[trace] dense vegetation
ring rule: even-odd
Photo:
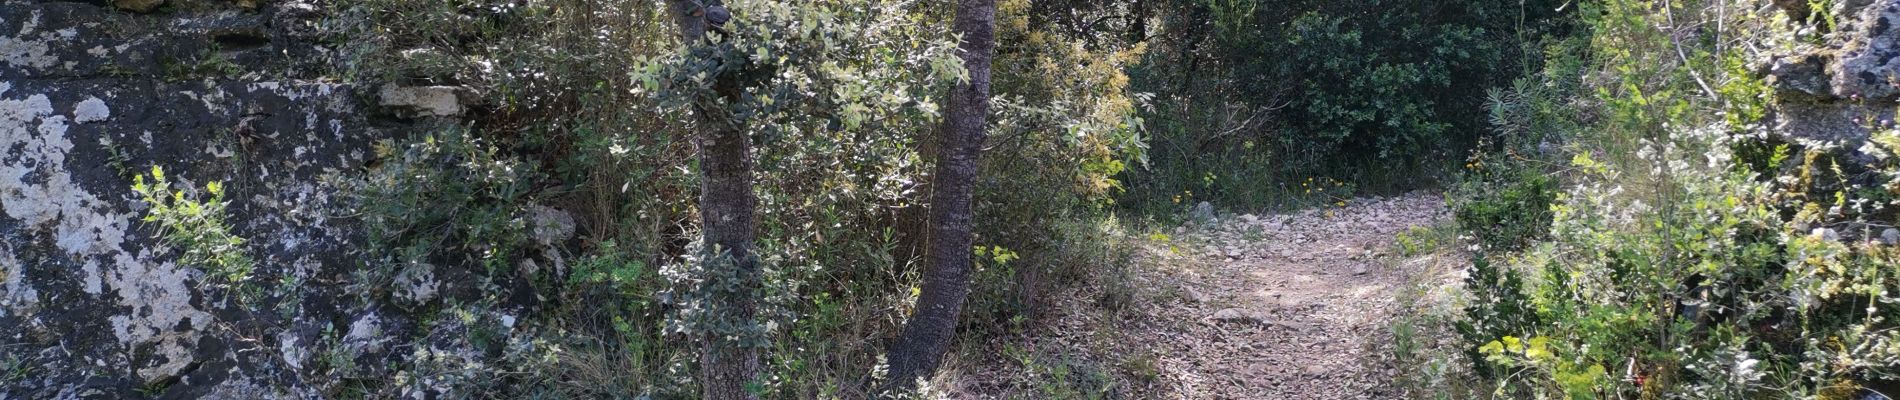
[[[1455,314],[1419,314],[1395,324],[1408,393],[1420,398],[1852,398],[1900,383],[1900,231],[1894,230],[1900,134],[1890,122],[1894,94],[1848,100],[1869,137],[1836,143],[1776,133],[1780,95],[1763,66],[1780,56],[1841,39],[1839,4],[1728,0],[1455,1],[1071,0],[730,0],[731,23],[705,26],[710,4],[681,0],[343,0],[330,5],[326,30],[341,53],[335,78],[375,85],[446,85],[479,99],[467,118],[434,120],[407,137],[378,144],[373,167],[333,182],[347,189],[374,256],[346,283],[362,300],[428,316],[412,353],[370,361],[357,354],[320,354],[320,375],[303,377],[338,397],[393,397],[428,392],[515,398],[848,398],[925,393],[942,351],[908,344],[925,307],[947,303],[953,357],[997,357],[984,339],[1035,326],[1042,294],[1072,286],[1099,287],[1104,310],[1135,300],[1123,281],[1138,242],[1199,208],[1250,211],[1331,204],[1358,195],[1427,188],[1444,190],[1462,236],[1436,246],[1471,259]],[[281,294],[258,283],[224,223],[218,185],[204,201],[164,191],[163,170],[137,185],[166,234],[240,302]],[[1114,396],[1110,377],[1067,378],[1042,392],[1057,397]],[[993,26],[993,56],[977,69],[971,39],[974,25]]]
[[[1836,88],[1808,98],[1784,63],[1811,54],[1830,54],[1855,35],[1877,35],[1881,27],[1848,25],[1852,18],[1876,19],[1837,2],[1666,1],[1609,0],[1579,3],[1587,30],[1576,37],[1547,41],[1545,68],[1489,95],[1498,147],[1473,156],[1453,194],[1458,221],[1474,244],[1462,315],[1427,315],[1426,330],[1405,349],[1423,373],[1411,378],[1417,398],[1887,398],[1900,374],[1900,304],[1894,296],[1900,264],[1894,257],[1894,173],[1891,121],[1892,98]],[[1851,117],[1847,134],[1806,123],[1815,117],[1801,107],[1832,102]],[[1399,328],[1409,332],[1422,324],[1405,320]]]
[[[1461,157],[1489,134],[1485,127],[1484,94],[1541,63],[1537,42],[1546,36],[1567,34],[1575,23],[1564,1],[1493,2],[1372,0],[1271,2],[1244,0],[1219,0],[1178,3],[1164,13],[1168,26],[1150,44],[1151,59],[1131,70],[1136,90],[1155,95],[1148,114],[1152,167],[1129,171],[1129,203],[1146,212],[1179,211],[1170,204],[1203,201],[1234,208],[1283,207],[1330,203],[1355,191],[1385,192],[1413,188],[1444,175],[1451,165],[1443,160]]]

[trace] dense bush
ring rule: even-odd
[[[1525,46],[1543,45],[1542,69],[1514,81],[1510,86],[1490,89],[1486,97],[1490,136],[1480,141],[1446,193],[1455,218],[1467,235],[1476,239],[1482,250],[1493,252],[1515,251],[1546,236],[1551,222],[1550,208],[1561,183],[1562,147],[1588,117],[1575,99],[1584,94],[1581,79],[1589,67],[1585,56],[1586,36],[1544,38]]]
[[[976,286],[979,298],[971,311],[989,315],[977,318],[977,327],[990,326],[982,320],[1005,320],[1034,313],[1036,295],[1086,275],[1099,265],[1080,264],[1077,260],[1099,260],[1099,256],[1076,254],[1072,248],[1096,246],[1100,227],[1088,222],[1102,216],[1123,184],[1115,176],[1143,160],[1142,123],[1135,114],[1135,100],[1128,90],[1124,68],[1142,54],[1143,46],[1126,44],[1087,46],[1085,37],[1052,34],[1037,27],[1031,1],[1005,0],[998,3],[998,50],[994,61],[995,117],[980,174],[982,178],[977,197],[978,246],[998,246],[1023,256],[1023,261],[989,266]]]
[[[1152,168],[1130,170],[1126,179],[1132,183],[1128,202],[1139,209],[1176,211],[1204,200],[1226,207],[1262,208],[1330,203],[1332,199],[1292,185],[1313,178],[1341,180],[1361,191],[1424,187],[1486,135],[1485,91],[1509,85],[1511,78],[1539,66],[1538,39],[1569,32],[1575,8],[1562,1],[1496,2],[1374,0],[1270,2],[1250,0],[1165,2],[1161,14],[1169,29],[1156,36],[1143,63],[1130,69],[1136,90],[1156,94],[1144,116],[1152,132]]]
[[[1475,179],[1495,179],[1465,183],[1471,193],[1456,197],[1459,201],[1454,206],[1454,219],[1487,250],[1515,251],[1543,237],[1548,230],[1551,222],[1550,206],[1556,195],[1556,180],[1535,170],[1520,172],[1505,172],[1501,177],[1481,177]]]
[[[1741,65],[1801,40],[1802,22],[1784,19],[1747,1],[1666,2],[1609,0],[1581,3],[1590,27],[1584,90],[1535,96],[1578,105],[1554,115],[1558,136],[1543,138],[1566,146],[1562,154],[1520,157],[1506,166],[1546,171],[1502,180],[1501,190],[1464,193],[1461,222],[1499,229],[1501,220],[1547,219],[1548,239],[1532,241],[1518,253],[1498,252],[1476,262],[1466,286],[1471,302],[1458,326],[1466,341],[1460,345],[1474,372],[1471,396],[1601,398],[1860,398],[1894,382],[1900,357],[1900,302],[1891,295],[1900,289],[1893,244],[1874,239],[1891,223],[1891,192],[1896,166],[1887,158],[1846,169],[1869,171],[1859,176],[1842,173],[1846,158],[1822,142],[1794,148],[1765,141],[1764,106],[1774,100],[1759,75]],[[1524,197],[1512,188],[1549,184],[1553,177],[1562,186],[1548,209],[1501,207]],[[1869,149],[1888,152],[1891,131],[1877,128]],[[1488,249],[1510,250],[1490,237],[1480,228],[1473,232]],[[1708,38],[1711,34],[1758,46],[1728,46]],[[1439,394],[1456,396],[1456,385],[1444,385]],[[1498,153],[1522,152],[1524,147],[1506,145]]]

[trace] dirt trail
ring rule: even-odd
[[[1123,373],[1149,376],[1127,381],[1114,397],[1178,399],[1327,399],[1390,398],[1388,384],[1395,372],[1378,360],[1389,342],[1388,327],[1397,295],[1411,280],[1409,263],[1390,256],[1395,235],[1414,227],[1428,227],[1447,217],[1441,196],[1422,192],[1395,197],[1355,199],[1344,206],[1267,216],[1227,216],[1209,224],[1181,228],[1164,244],[1151,244],[1132,280],[1153,300],[1115,317],[1085,311],[1091,294],[1074,294],[1043,320],[1050,324],[1042,333],[1016,339],[1038,348],[1087,353],[1099,365],[1115,365]],[[1017,398],[1024,394],[979,390],[978,398]]]
[[[1426,192],[1390,198],[1357,200],[1343,207],[1256,218],[1243,216],[1225,219],[1198,233],[1204,244],[1196,256],[1199,271],[1184,271],[1181,282],[1188,299],[1167,315],[1197,317],[1174,326],[1182,329],[1169,333],[1184,340],[1167,341],[1176,356],[1164,358],[1165,370],[1179,374],[1179,393],[1188,398],[1301,399],[1378,398],[1393,372],[1371,360],[1374,350],[1389,341],[1388,322],[1396,293],[1409,282],[1405,267],[1385,265],[1394,236],[1411,228],[1432,225],[1446,216],[1441,198]]]

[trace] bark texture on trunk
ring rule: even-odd
[[[960,56],[970,78],[951,90],[939,136],[940,145],[930,206],[932,232],[929,238],[929,264],[924,274],[916,310],[893,345],[888,358],[891,375],[887,389],[910,390],[918,379],[931,379],[955,335],[959,315],[969,289],[972,268],[973,240],[973,198],[981,149],[986,138],[987,118],[990,105],[990,68],[994,50],[995,0],[959,0],[953,27],[961,37]]]
[[[752,188],[753,175],[748,138],[729,121],[710,121],[716,117],[701,117],[702,131],[695,140],[700,159],[702,179],[700,205],[706,246],[719,246],[716,255],[730,257],[731,262],[710,263],[712,266],[734,268],[731,273],[715,273],[711,275],[740,279],[743,288],[754,289],[760,287],[758,266],[752,253],[755,224],[756,198]],[[702,339],[701,372],[704,399],[757,399],[744,387],[758,378],[760,364],[758,347],[735,335],[712,334]],[[719,313],[733,321],[755,321],[757,300],[751,297],[755,290],[743,290],[736,293],[718,293],[713,296],[709,312]],[[709,280],[708,286],[719,285]]]
[[[698,120],[694,142],[700,161],[701,179],[700,210],[705,247],[718,250],[711,257],[730,257],[731,262],[708,262],[708,266],[734,269],[708,274],[723,279],[739,279],[740,288],[753,289],[760,287],[758,267],[752,253],[756,227],[756,196],[752,187],[754,178],[749,139],[738,123],[732,120],[715,101],[694,101],[694,112]],[[745,386],[759,378],[760,362],[758,348],[741,336],[716,333],[701,338],[700,379],[703,400],[758,399]],[[710,45],[703,40],[708,28],[702,3],[692,0],[671,0],[684,43],[691,48]],[[716,293],[711,297],[708,312],[721,314],[726,320],[753,321],[756,317],[756,301],[751,294],[755,291],[742,289],[736,293]],[[702,290],[726,291],[713,289],[723,283],[709,278]],[[722,73],[714,79],[732,79],[731,74]],[[698,56],[714,52],[693,51]]]

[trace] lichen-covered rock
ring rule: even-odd
[[[1818,140],[1850,144],[1849,149],[1856,148],[1866,139],[1871,125],[1894,119],[1893,107],[1873,108],[1846,102],[1785,102],[1778,106],[1782,117],[1777,120],[1774,129],[1778,132],[1786,132],[1786,136],[1802,140]]]
[[[461,115],[466,108],[465,101],[467,89],[453,86],[402,86],[394,84],[385,84],[379,91],[380,105],[390,108],[410,116],[419,117],[451,117]]]
[[[21,344],[60,347],[74,351],[57,359],[40,359],[55,382],[100,374],[83,365],[132,366],[138,386],[174,382],[224,355],[204,353],[206,340],[230,340],[206,335],[214,325],[228,320],[196,285],[202,280],[202,270],[168,261],[175,250],[154,240],[152,227],[139,223],[142,205],[130,194],[126,174],[148,165],[162,165],[194,188],[212,180],[232,183],[236,229],[252,241],[262,272],[306,278],[349,265],[349,231],[328,224],[321,207],[332,194],[312,184],[320,174],[360,164],[374,133],[365,130],[345,89],[331,84],[261,82],[182,87],[146,82],[103,80],[74,82],[7,82],[8,90],[0,95],[0,143],[17,143],[17,151],[0,158],[0,237],[9,279],[3,296],[11,303],[0,319],[0,334]],[[251,114],[254,140],[247,144],[223,127]],[[254,116],[267,109],[275,115]]]
[[[1845,31],[1846,39],[1839,53],[1832,76],[1834,94],[1845,97],[1873,101],[1892,101],[1900,98],[1900,28],[1894,25],[1900,21],[1900,0],[1877,0],[1854,13],[1850,29]]]
[[[1817,52],[1773,59],[1770,64],[1767,77],[1769,85],[1776,89],[1777,98],[1787,101],[1815,102],[1833,99],[1832,88],[1827,72],[1828,57]]]
[[[1900,0],[1851,0],[1831,2],[1828,11],[1840,18],[1839,30],[1828,35],[1825,43],[1804,47],[1768,60],[1763,71],[1768,85],[1776,92],[1768,132],[1778,140],[1811,148],[1831,151],[1847,158],[1849,166],[1873,162],[1876,156],[1861,150],[1872,130],[1892,126],[1895,116],[1894,101],[1900,101],[1900,30],[1893,25],[1900,16]]]
[[[571,214],[554,208],[543,206],[530,206],[528,210],[532,237],[537,242],[545,246],[553,246],[574,236],[576,229],[576,221]]]
[[[350,219],[338,217],[343,200],[324,177],[362,168],[373,154],[369,144],[388,135],[366,117],[374,111],[354,85],[316,80],[323,59],[287,61],[280,54],[330,54],[312,40],[313,8],[299,1],[268,5],[254,12],[225,8],[170,15],[121,13],[107,3],[0,0],[0,359],[33,365],[22,374],[0,374],[0,398],[308,398],[318,393],[304,377],[330,345],[318,333],[368,307],[339,285],[308,284],[286,291],[271,290],[253,305],[205,286],[205,270],[178,262],[179,250],[156,238],[156,227],[141,221],[147,208],[130,189],[131,177],[159,165],[174,178],[174,190],[199,191],[209,182],[225,183],[233,233],[245,238],[260,282],[335,282],[362,266],[361,234]],[[408,326],[401,315],[381,317],[385,326]],[[212,65],[216,68],[183,68],[179,65]]]

